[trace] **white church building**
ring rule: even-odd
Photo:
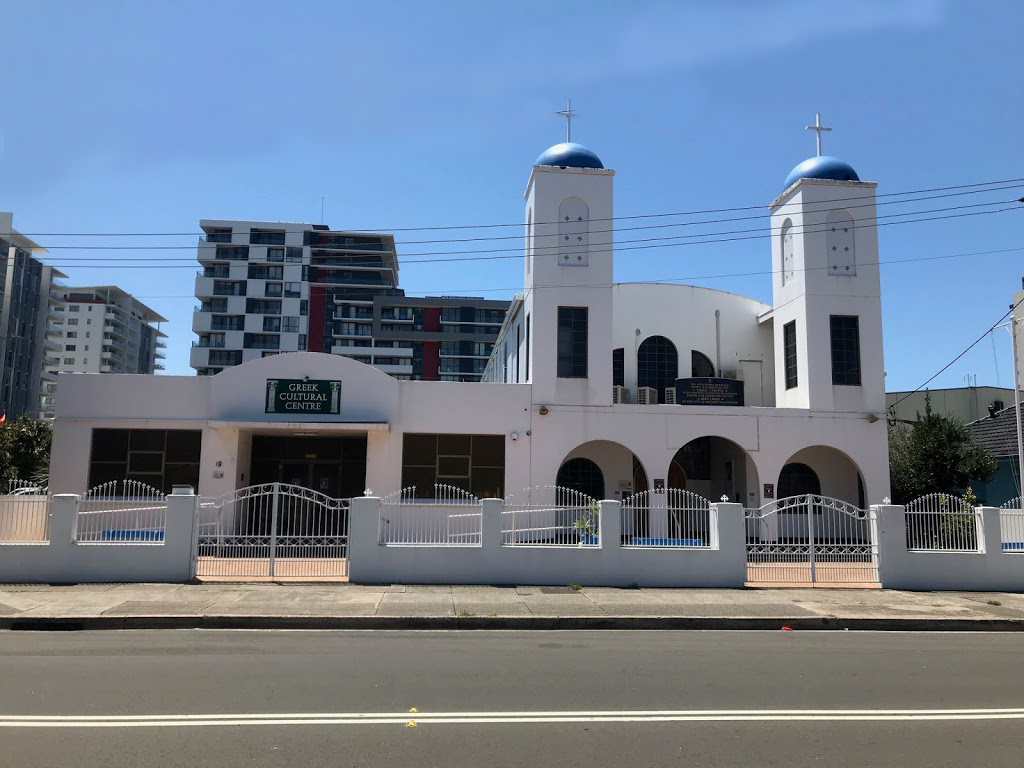
[[[874,182],[862,182],[848,164],[820,155],[796,166],[771,207],[771,247],[763,256],[772,273],[772,304],[705,287],[613,283],[614,172],[580,144],[561,143],[545,151],[532,166],[526,188],[524,288],[512,304],[481,383],[399,381],[361,362],[330,354],[286,353],[255,360],[207,377],[128,375],[60,375],[49,487],[53,493],[77,493],[111,480],[133,479],[164,490],[186,483],[208,498],[260,483],[287,482],[337,497],[382,494],[413,486],[423,496],[437,484],[454,486],[481,498],[506,496],[528,487],[558,485],[601,499],[623,499],[645,490],[684,489],[716,502],[725,497],[750,508],[797,493],[820,493],[863,508],[888,496],[889,483]]]

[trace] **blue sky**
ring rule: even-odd
[[[524,186],[536,155],[563,137],[564,123],[553,115],[570,95],[580,116],[573,134],[616,170],[617,216],[766,204],[776,197],[790,168],[815,152],[813,135],[803,129],[819,110],[834,131],[825,136],[825,152],[845,159],[884,193],[1024,177],[1024,46],[1024,2],[930,0],[633,2],[286,2],[0,0],[5,42],[0,49],[0,210],[13,210],[15,226],[47,246],[118,245],[183,246],[179,250],[102,251],[53,248],[49,258],[79,284],[118,283],[170,318],[167,371],[188,374],[196,237],[60,237],[42,233],[196,232],[200,217],[318,222],[323,195],[328,225],[350,229],[521,222]],[[1004,312],[1024,273],[1024,251],[883,266],[883,297],[888,389],[913,388],[935,372]],[[706,279],[698,277],[770,270],[767,239],[619,252],[615,277],[621,281],[677,278],[770,300],[769,275]],[[879,228],[882,261],[1023,247],[1021,211]],[[403,245],[401,284],[410,294],[449,293],[509,297],[522,281],[518,259],[410,265],[414,252],[467,249],[467,245]],[[1009,345],[1003,332],[978,346],[932,385],[1011,383]],[[1006,200],[1024,195],[1022,188],[887,208],[890,213]],[[99,256],[134,257],[133,265],[177,258],[165,269],[89,268],[74,260]],[[764,226],[764,220],[711,225],[706,232]],[[398,234],[399,242],[462,234],[411,232]],[[620,239],[662,234],[621,232]]]

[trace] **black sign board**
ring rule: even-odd
[[[733,379],[707,377],[676,379],[676,403],[680,405],[715,406],[744,406],[744,390],[742,381]]]
[[[268,379],[266,389],[266,413],[309,414],[339,414],[341,381],[301,379]]]

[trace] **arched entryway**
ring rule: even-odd
[[[635,454],[626,446],[610,440],[593,440],[579,445],[567,454],[559,466],[555,482],[557,486],[575,490],[597,499],[620,500],[649,487],[648,474]]]
[[[758,483],[757,473],[753,461],[742,447],[730,440],[717,436],[703,436],[690,441],[681,447],[672,458],[668,468],[666,482],[666,487],[690,491],[715,502],[720,501],[724,495],[728,501],[748,505],[756,503]]]
[[[652,387],[658,390],[658,403],[664,403],[666,399],[666,389],[674,388],[678,373],[678,352],[672,341],[663,336],[656,335],[646,338],[640,345],[637,352],[637,387]]]
[[[606,499],[604,476],[599,466],[593,461],[587,458],[578,457],[565,461],[559,469],[556,480],[556,485],[561,488],[565,488],[573,490],[595,499]]]
[[[805,494],[812,494],[838,499],[862,509],[867,507],[869,503],[880,503],[882,499],[870,500],[866,498],[864,482],[858,466],[847,454],[831,446],[816,445],[802,449],[791,456],[783,467],[777,479],[776,499]]]
[[[780,473],[777,488],[777,498],[783,498],[807,494],[821,495],[821,483],[816,472],[807,465],[800,462],[792,462],[785,465]]]

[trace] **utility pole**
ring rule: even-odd
[[[1012,316],[1010,322],[1011,341],[1013,360],[1013,381],[1018,457],[1018,481],[1021,492],[1018,503],[1024,507],[1024,431],[1022,431],[1022,423],[1020,389],[1021,378],[1020,373],[1020,364],[1017,353],[1018,349],[1017,340],[1019,324],[1024,323],[1024,318],[1019,318]]]

